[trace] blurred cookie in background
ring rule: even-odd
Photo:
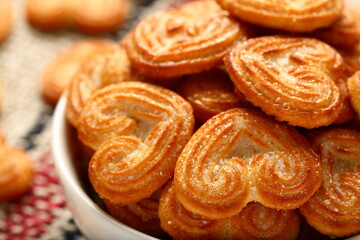
[[[252,0],[216,0],[224,9],[229,11],[231,15],[246,22],[249,22],[263,27],[300,33],[311,32],[317,29],[328,27],[340,18],[343,10],[344,4],[343,0],[319,0],[307,1],[303,0],[299,1],[286,1],[282,0],[274,1]]]
[[[89,58],[89,56],[98,52],[102,51],[106,49],[114,49],[119,46],[114,41],[102,39],[87,39],[75,43],[66,49],[62,51],[51,61],[48,64],[45,68],[40,80],[40,91],[42,96],[44,100],[50,104],[55,105],[59,99],[62,93],[68,86],[75,75],[79,69],[83,61]]]
[[[360,20],[359,13],[349,8],[345,8],[342,13],[341,17],[333,24],[329,27],[317,30],[310,34],[312,36],[326,42],[336,48],[345,49],[355,47],[358,43],[360,39]]]
[[[127,17],[130,9],[130,5],[128,0],[90,0],[86,1],[72,0],[27,0],[26,5],[26,13],[28,22],[34,26],[44,31],[57,30],[67,28],[72,28],[84,33],[91,34],[101,34],[114,32],[123,24]]]
[[[33,170],[32,162],[30,158],[26,152],[20,149],[8,146],[5,142],[5,139],[1,131],[0,133],[0,197],[0,201],[6,201],[12,199],[21,195],[28,191],[29,189],[34,175]]]
[[[12,8],[9,0],[0,0],[0,43],[9,35],[12,29],[13,23],[13,21]]]

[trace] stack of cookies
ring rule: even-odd
[[[66,113],[69,121],[76,130],[84,152],[90,159],[87,171],[92,185],[112,215],[121,221],[148,234],[162,238],[168,235],[175,239],[295,239],[305,237],[302,229],[310,226],[322,234],[334,237],[345,237],[360,233],[360,131],[358,121],[360,113],[360,63],[359,58],[360,18],[347,8],[342,0],[300,0],[296,1],[254,0],[199,0],[153,14],[140,21],[115,47],[103,49],[86,58],[73,78],[68,89]]]

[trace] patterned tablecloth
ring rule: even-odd
[[[35,29],[27,23],[24,10],[25,0],[12,0],[15,24],[12,33],[0,47],[0,84],[3,90],[3,96],[0,119],[0,128],[4,133],[8,145],[25,149],[32,158],[36,174],[30,190],[26,195],[12,201],[0,203],[0,239],[22,240],[33,239],[86,239],[75,225],[71,213],[67,207],[53,162],[50,146],[52,116],[54,108],[46,103],[41,97],[39,90],[39,80],[42,72],[47,63],[55,57],[58,53],[75,42],[90,37],[71,31],[64,31],[53,33],[42,32]],[[131,0],[135,5],[130,18],[123,28],[116,33],[112,35],[102,37],[118,40],[135,24],[137,20],[154,11],[165,8],[178,1],[170,0]]]

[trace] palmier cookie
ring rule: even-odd
[[[310,35],[314,37],[322,40],[335,47],[339,48],[343,48],[345,49],[354,47],[358,43],[360,39],[360,21],[359,16],[355,16],[355,13],[349,9],[345,9],[342,14],[339,20],[338,20],[332,25],[327,28],[317,30]]]
[[[216,0],[219,4],[233,15],[242,20],[256,24],[261,26],[295,32],[310,32],[320,28],[327,27],[336,21],[341,15],[343,7],[343,0],[301,0],[297,1],[285,0],[223,0]]]
[[[110,85],[97,91],[86,103],[80,117],[77,128],[80,140],[86,145],[97,150],[89,162],[89,177],[94,188],[102,198],[106,198],[115,203],[121,203],[128,204],[137,202],[148,197],[165,183],[173,174],[175,163],[182,149],[192,134],[194,125],[194,118],[191,105],[181,97],[172,91],[158,86],[136,81],[130,81]]]
[[[68,92],[66,110],[66,114],[67,118],[72,125],[76,127],[82,109],[86,101],[89,99],[93,92],[108,85],[123,81],[136,80],[140,80],[140,76],[133,71],[128,57],[123,47],[121,47],[114,49],[106,49],[91,56],[85,61],[83,61],[81,66],[73,78],[69,85]]]
[[[335,237],[343,237],[360,233],[360,132],[352,130],[336,128],[324,131],[314,136],[312,141],[315,151],[319,153],[321,158],[323,173],[323,183],[321,187],[300,209],[301,214],[306,218],[307,222],[321,233]]]
[[[284,210],[295,209],[307,201],[310,197],[321,185],[321,168],[318,156],[313,152],[306,139],[290,126],[280,123],[257,110],[245,109],[232,109],[214,116],[201,126],[194,134],[186,145],[177,162],[174,175],[174,180],[177,197],[187,210],[212,219],[219,219],[231,216],[238,213],[251,201],[257,201],[265,206]]]
[[[225,64],[228,72],[236,88],[240,91],[255,105],[261,107],[263,111],[281,121],[287,122],[291,125],[307,128],[315,128],[332,124],[338,116],[341,110],[343,99],[335,80],[343,75],[343,59],[337,51],[325,43],[315,39],[280,36],[266,36],[250,39],[238,45],[225,57]]]
[[[295,210],[279,210],[265,207],[259,203],[251,202],[238,214],[228,218],[216,220],[208,219],[188,211],[182,205],[176,198],[176,192],[171,182],[166,187],[161,195],[159,207],[159,214],[162,228],[170,234],[173,239],[215,239],[241,239],[246,240],[259,239],[278,240],[282,239],[287,240],[296,238],[299,232],[300,224],[300,214]]]
[[[212,69],[212,70],[184,77],[177,88],[177,92],[187,100],[192,106],[194,110],[194,114],[195,118],[198,122],[203,123],[211,117],[219,113],[233,108],[249,106],[252,105],[248,102],[247,102],[244,96],[235,94],[234,87],[227,73],[219,69]]]
[[[128,0],[89,0],[85,2],[77,0],[28,0],[26,3],[26,12],[28,21],[37,28],[44,30],[56,30],[66,28],[74,28],[82,32],[93,34],[100,34],[112,32],[118,29],[123,23],[128,15],[129,7]]]
[[[40,82],[40,91],[42,96],[44,100],[50,104],[55,105],[63,92],[69,85],[76,73],[79,69],[82,63],[88,59],[91,55],[106,49],[113,49],[119,46],[115,42],[108,40],[104,40],[91,39],[87,40],[83,40],[75,43],[62,51],[53,59],[46,65],[41,77]]]
[[[222,62],[222,58],[229,50],[236,40],[247,38],[247,33],[243,25],[229,17],[227,11],[223,10],[212,0],[205,0],[188,3],[179,8],[171,9],[159,12],[148,17],[141,21],[126,37],[124,41],[129,56],[135,68],[152,77],[157,78],[167,78],[178,77],[187,74],[197,73],[214,67]]]
[[[351,102],[352,105],[357,114],[360,116],[360,70],[356,72],[347,80],[347,85],[350,96]]]
[[[138,202],[133,204],[115,204],[108,200],[104,198],[104,203],[111,216],[123,223],[137,230],[152,236],[162,239],[166,239],[168,236],[161,227],[160,224],[159,214],[158,213],[160,196],[163,189],[161,188],[149,197]]]
[[[0,43],[9,35],[12,29],[13,25],[13,19],[12,8],[9,0],[0,0]]]
[[[23,150],[9,146],[4,143],[3,139],[1,139],[0,146],[0,201],[5,201],[19,196],[23,194],[29,190],[33,177],[33,170],[32,163],[30,158]]]

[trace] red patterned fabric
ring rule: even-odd
[[[37,238],[46,232],[53,221],[56,217],[56,210],[64,208],[66,204],[62,190],[58,180],[50,152],[46,152],[36,163],[36,172],[30,191],[25,195],[7,204],[4,214],[0,221],[0,239],[9,240],[20,239],[24,240]]]

